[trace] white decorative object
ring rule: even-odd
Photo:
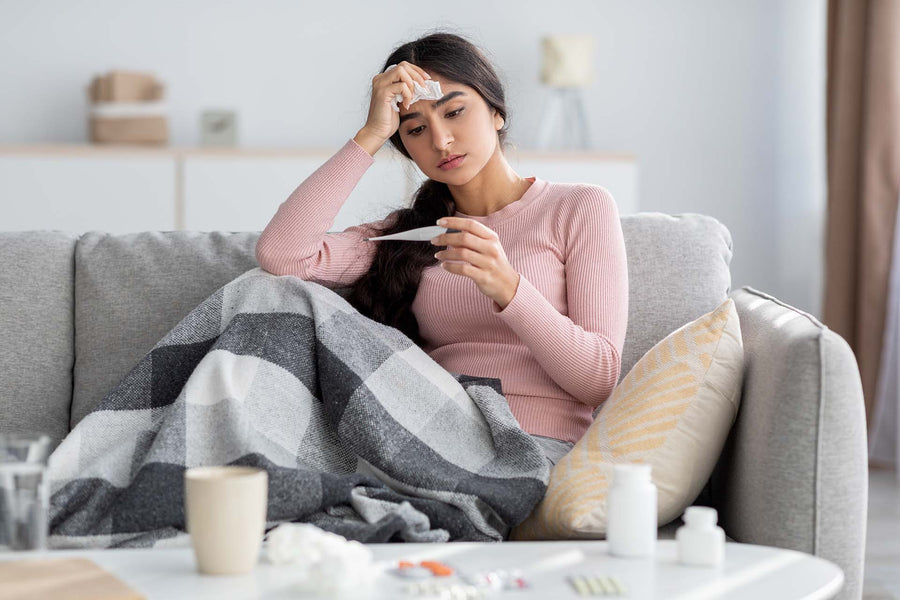
[[[237,142],[237,116],[236,112],[228,110],[206,110],[201,115],[201,145],[206,146],[235,146]]]
[[[590,137],[581,89],[593,84],[595,41],[592,35],[570,34],[542,37],[542,55],[541,82],[551,89],[545,105],[539,127],[536,146],[542,149],[553,147],[561,149],[570,148],[590,148]]]
[[[594,66],[593,59],[595,47],[595,38],[590,35],[555,35],[542,38],[542,61],[541,81],[546,85],[554,87],[586,87],[593,82]]]

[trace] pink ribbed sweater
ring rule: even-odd
[[[466,277],[447,272],[438,265],[425,269],[412,307],[425,343],[424,350],[449,372],[499,378],[511,411],[526,432],[576,442],[592,422],[592,410],[609,397],[618,379],[628,313],[628,283],[625,247],[616,204],[605,188],[588,184],[552,183],[533,176],[533,182],[521,198],[486,216],[454,215],[476,219],[497,233],[509,261],[521,277],[513,300],[502,310]],[[364,242],[383,221],[351,226],[342,232],[327,233],[343,203],[375,159],[352,139],[297,187],[281,205],[259,238],[255,252],[260,268],[278,275],[293,275],[332,287],[350,284],[368,270],[377,242]]]

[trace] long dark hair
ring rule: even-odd
[[[379,243],[369,270],[352,285],[347,300],[361,313],[372,319],[400,330],[419,345],[423,344],[416,319],[411,309],[424,269],[438,262],[433,256],[437,248],[431,244],[409,243]],[[455,34],[439,31],[401,45],[392,52],[379,72],[383,72],[389,66],[405,60],[420,67],[432,76],[437,75],[451,81],[469,86],[478,92],[485,101],[503,117],[504,124],[497,134],[502,148],[505,140],[509,122],[503,86],[489,61],[474,44]],[[388,215],[382,234],[389,234],[414,228],[434,225],[439,218],[453,215],[457,208],[446,183],[428,179],[415,192],[411,207],[397,210]],[[412,160],[404,146],[398,129],[389,140],[393,147],[408,159]]]

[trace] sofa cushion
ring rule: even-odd
[[[88,232],[81,237],[75,250],[75,343],[76,355],[71,422],[73,427],[121,380],[160,339],[197,305],[223,285],[250,269],[258,266],[255,257],[255,245],[259,234],[254,232],[148,232],[120,235],[113,235],[101,232]]]
[[[629,282],[629,315],[619,380],[623,379],[639,359],[653,346],[677,328],[713,310],[728,297],[731,285],[730,264],[732,253],[732,240],[729,230],[716,219],[705,215],[689,213],[678,215],[645,212],[620,217],[626,246]]]
[[[0,232],[0,330],[2,337],[0,352],[0,433],[34,431],[46,433],[52,440],[54,448],[68,431],[70,405],[72,396],[73,334],[73,259],[77,235],[58,231],[25,231],[21,232]]]
[[[645,463],[652,466],[652,478],[658,489],[658,523],[663,525],[677,518],[697,497],[712,472],[738,411],[743,371],[743,351],[740,326],[733,299],[726,299],[717,309],[679,328],[661,341],[642,357],[602,407],[596,419],[570,452],[553,467],[546,495],[529,518],[513,531],[513,539],[604,538],[607,530],[606,502],[615,464]]]

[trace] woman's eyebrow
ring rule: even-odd
[[[444,96],[440,99],[433,103],[433,108],[437,108],[439,107],[453,98],[459,96],[465,96],[466,94],[462,91],[453,91]],[[414,112],[401,116],[399,123],[401,124],[408,119],[417,117],[422,115],[420,112]]]

